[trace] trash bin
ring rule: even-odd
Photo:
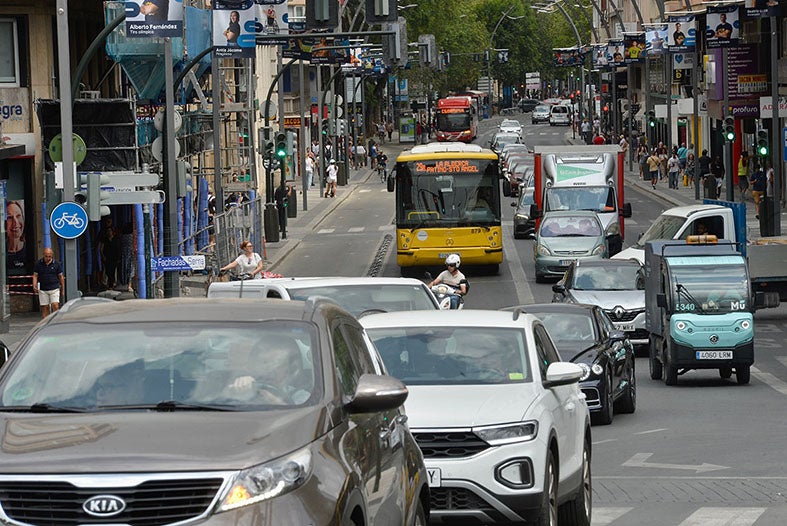
[[[774,236],[775,224],[774,207],[773,198],[768,198],[764,197],[760,201],[759,208],[760,235],[764,237]]]
[[[339,161],[336,163],[338,168],[337,179],[337,186],[346,186],[348,182],[348,175],[347,171],[348,169],[348,165],[346,161]]]
[[[278,212],[274,203],[268,203],[265,205],[264,216],[264,228],[265,238],[267,242],[279,242],[279,229]]]
[[[287,199],[287,206],[286,204],[287,212],[287,218],[297,218],[297,192],[294,188],[290,195]]]

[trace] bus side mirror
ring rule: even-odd
[[[387,191],[390,192],[394,192],[395,188],[396,172],[395,170],[390,173],[386,182],[387,186]]]
[[[631,204],[629,203],[624,203],[622,208],[620,212],[620,215],[625,218],[630,218],[632,215],[632,211]]]
[[[541,217],[541,212],[538,208],[537,203],[536,205],[535,203],[530,205],[530,214],[529,214],[531,219],[536,219]]]
[[[504,197],[510,197],[511,195],[511,184],[509,180],[507,179],[503,179],[502,184],[502,190]]]
[[[666,294],[662,293],[658,293],[656,296],[656,302],[658,307],[663,308],[667,308],[667,305]]]
[[[755,309],[762,308],[775,308],[779,306],[780,302],[779,293],[777,292],[755,292],[754,305]]]

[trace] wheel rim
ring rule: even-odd
[[[635,368],[632,364],[631,370],[629,390],[630,392],[630,396],[632,403],[636,403],[636,379]]]
[[[592,510],[592,484],[590,466],[590,460],[587,448],[587,445],[583,451],[583,481],[584,503],[584,507],[585,515],[588,519],[590,521]]]
[[[548,474],[549,480],[548,484],[549,492],[549,522],[550,526],[557,526],[557,482],[554,470],[554,466],[552,462],[550,462],[548,468]]]

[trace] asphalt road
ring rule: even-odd
[[[755,319],[755,364],[750,385],[738,386],[733,380],[721,380],[716,371],[692,372],[680,377],[677,387],[666,387],[663,382],[649,380],[647,358],[637,358],[638,406],[636,414],[616,416],[612,425],[593,427],[594,526],[714,526],[783,525],[787,523],[787,456],[783,451],[787,430],[787,350],[787,305],[780,308],[758,312]],[[349,276],[370,275],[399,276],[395,253],[392,198],[377,178],[371,175],[351,192],[336,197],[343,200],[276,268],[286,276],[329,275]],[[495,309],[509,305],[551,301],[551,284],[535,284],[531,240],[514,240],[511,234],[513,208],[503,199],[505,260],[498,276],[479,276],[467,271],[473,288],[466,301],[466,307]],[[653,195],[630,187],[626,189],[626,200],[632,203],[633,217],[627,221],[627,240],[634,240],[669,204],[654,199]],[[528,145],[566,144],[566,128],[530,124],[527,114],[514,114],[525,125],[524,140]],[[487,146],[500,117],[483,122],[477,143]],[[382,266],[374,264],[382,254]]]

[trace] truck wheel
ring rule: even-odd
[[[677,384],[678,372],[678,368],[672,364],[670,356],[669,342],[665,342],[664,357],[665,361],[664,365],[665,371],[665,384],[669,386],[673,386]]]
[[[651,379],[656,380],[661,380],[663,373],[663,366],[656,355],[655,343],[652,339],[649,346],[649,365],[650,375]]]
[[[721,367],[719,370],[719,374],[722,379],[728,379],[731,377],[732,373],[732,368],[730,367]]]
[[[735,368],[736,376],[737,383],[740,385],[744,385],[749,384],[750,378],[750,368],[749,364],[744,366],[738,366]]]

